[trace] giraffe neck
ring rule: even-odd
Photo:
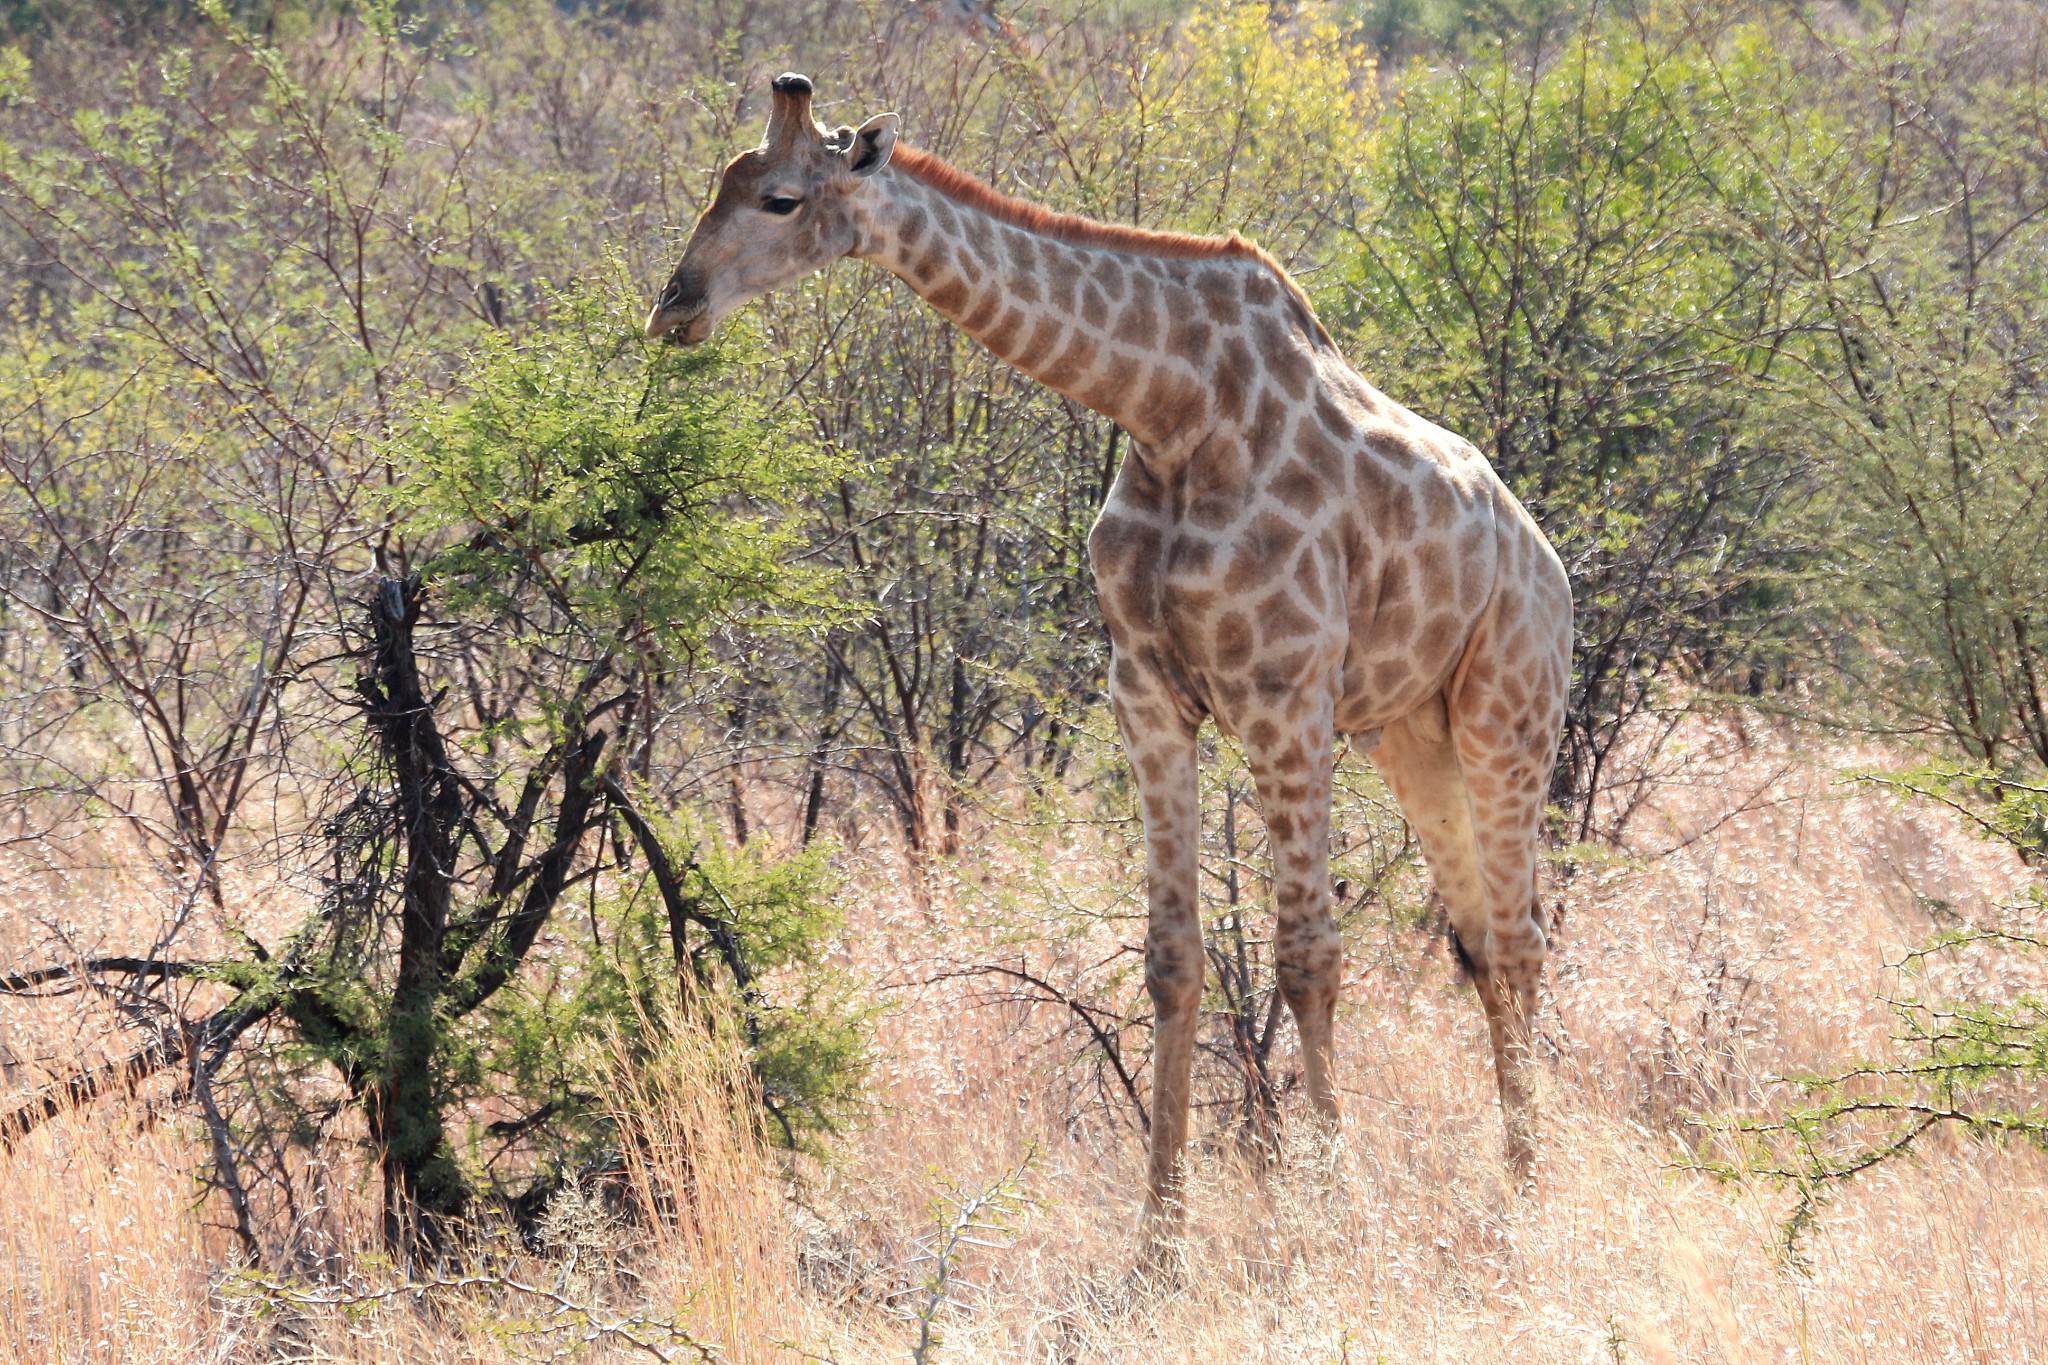
[[[1120,424],[1143,446],[1157,451],[1184,448],[1232,414],[1228,397],[1256,372],[1258,363],[1247,346],[1253,314],[1262,306],[1278,313],[1282,296],[1292,292],[1269,261],[1244,242],[1210,243],[1102,228],[1105,245],[1020,223],[892,165],[870,181],[859,210],[861,238],[853,253],[893,271],[931,305],[1012,366]],[[1181,244],[1175,254],[1151,254],[1143,249],[1149,240]]]

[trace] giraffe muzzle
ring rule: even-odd
[[[678,282],[672,281],[655,302],[646,320],[645,333],[649,340],[666,340],[673,344],[693,346],[705,340],[714,328],[715,320],[710,313],[707,298],[700,292],[686,289]]]
[[[714,329],[716,323],[705,310],[700,309],[693,313],[673,311],[668,313],[657,312],[649,316],[646,333],[649,340],[662,340],[669,344],[685,347],[695,346],[706,340]]]

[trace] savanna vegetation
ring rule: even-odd
[[[2048,445],[2048,18],[2024,0],[1457,0],[592,4],[0,0],[0,1361],[639,1358],[706,1360],[2024,1359],[2048,1338],[2048,980]],[[1536,1190],[1506,1187],[1478,1009],[1458,979],[1413,841],[1363,756],[1343,759],[1333,851],[1350,962],[1338,1044],[1349,1127],[1335,1150],[1302,1133],[1290,1032],[1271,975],[1258,811],[1229,743],[1205,751],[1204,911],[1209,953],[1186,1283],[1134,1280],[1129,1241],[1147,1110],[1142,851],[1107,704],[1085,535],[1125,449],[1117,429],[994,362],[880,270],[848,262],[740,315],[704,350],[646,345],[639,323],[727,156],[758,138],[770,76],[806,70],[831,123],[897,109],[907,138],[1017,194],[1103,219],[1253,237],[1289,266],[1363,374],[1482,448],[1560,548],[1580,605],[1574,679],[1551,813],[1544,1159]]]

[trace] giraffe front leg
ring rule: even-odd
[[[1276,921],[1274,954],[1277,985],[1297,1023],[1309,1102],[1319,1116],[1333,1125],[1339,1118],[1333,1071],[1334,1012],[1341,978],[1342,944],[1333,914],[1329,861],[1329,829],[1333,758],[1331,717],[1326,705],[1314,715],[1283,730],[1269,724],[1254,724],[1247,735],[1247,754],[1257,786],[1273,862]]]
[[[1129,761],[1136,775],[1140,794],[1147,860],[1148,926],[1145,945],[1145,984],[1155,1009],[1150,1145],[1142,1227],[1148,1258],[1156,1260],[1177,1236],[1182,1220],[1182,1156],[1187,1137],[1193,1044],[1204,980],[1205,957],[1197,908],[1197,863],[1200,832],[1195,729],[1176,716],[1161,716],[1162,708],[1131,704],[1119,696],[1117,710]]]

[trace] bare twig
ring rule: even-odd
[[[303,1308],[358,1308],[405,1298],[422,1299],[430,1295],[475,1290],[495,1290],[537,1299],[549,1306],[549,1318],[531,1330],[541,1333],[573,1332],[582,1344],[606,1343],[623,1346],[662,1362],[695,1361],[710,1365],[727,1359],[716,1344],[699,1340],[670,1319],[638,1314],[608,1315],[557,1290],[496,1274],[424,1277],[385,1285],[310,1289],[291,1282],[251,1275],[242,1282],[253,1296],[271,1304]]]

